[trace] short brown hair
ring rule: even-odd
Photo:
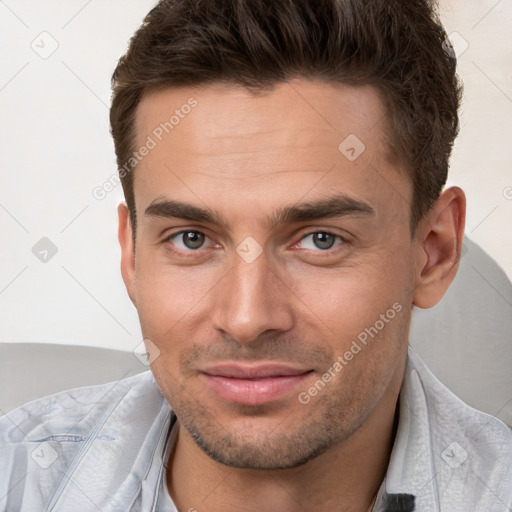
[[[413,203],[411,209],[411,230],[436,202],[447,177],[449,156],[458,130],[458,109],[462,90],[455,71],[456,65],[450,45],[431,0],[164,0],[151,10],[132,38],[127,53],[121,57],[112,77],[113,94],[110,117],[118,167],[125,169],[135,149],[135,114],[142,96],[149,91],[167,87],[194,86],[220,82],[241,85],[250,90],[265,90],[280,82],[299,77],[356,85],[373,85],[378,89],[386,104],[393,148],[410,171],[413,188]],[[133,187],[133,172],[121,172],[120,177],[135,231],[136,217]]]

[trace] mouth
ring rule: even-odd
[[[208,387],[222,399],[232,403],[248,405],[258,405],[275,401],[284,398],[303,383],[313,371],[312,369],[302,368],[281,364],[270,364],[248,365],[228,363],[208,367],[200,372]]]

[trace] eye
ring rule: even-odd
[[[309,234],[302,238],[299,244],[303,249],[314,250],[318,250],[325,251],[333,248],[333,247],[341,245],[344,241],[342,237],[328,232],[323,232],[319,231],[314,233]]]
[[[200,249],[208,238],[205,234],[198,231],[182,231],[173,235],[169,237],[164,241],[170,242],[178,249],[183,251],[187,251]]]

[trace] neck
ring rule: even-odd
[[[366,421],[346,440],[337,444],[319,456],[298,467],[275,470],[256,470],[228,467],[213,460],[198,447],[188,432],[180,425],[175,448],[168,462],[167,483],[170,495],[179,510],[216,512],[278,510],[282,512],[296,512],[304,510],[320,510],[328,512],[367,512],[372,509],[377,494],[386,473],[396,429],[396,415],[398,396],[402,380],[403,372],[388,389]]]

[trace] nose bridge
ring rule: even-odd
[[[253,261],[247,261],[237,255],[232,270],[224,277],[222,286],[218,288],[218,295],[216,299],[215,327],[225,332],[240,343],[249,343],[267,330],[288,330],[292,324],[292,316],[283,286],[279,286],[280,280],[271,268],[265,255],[263,253]]]

